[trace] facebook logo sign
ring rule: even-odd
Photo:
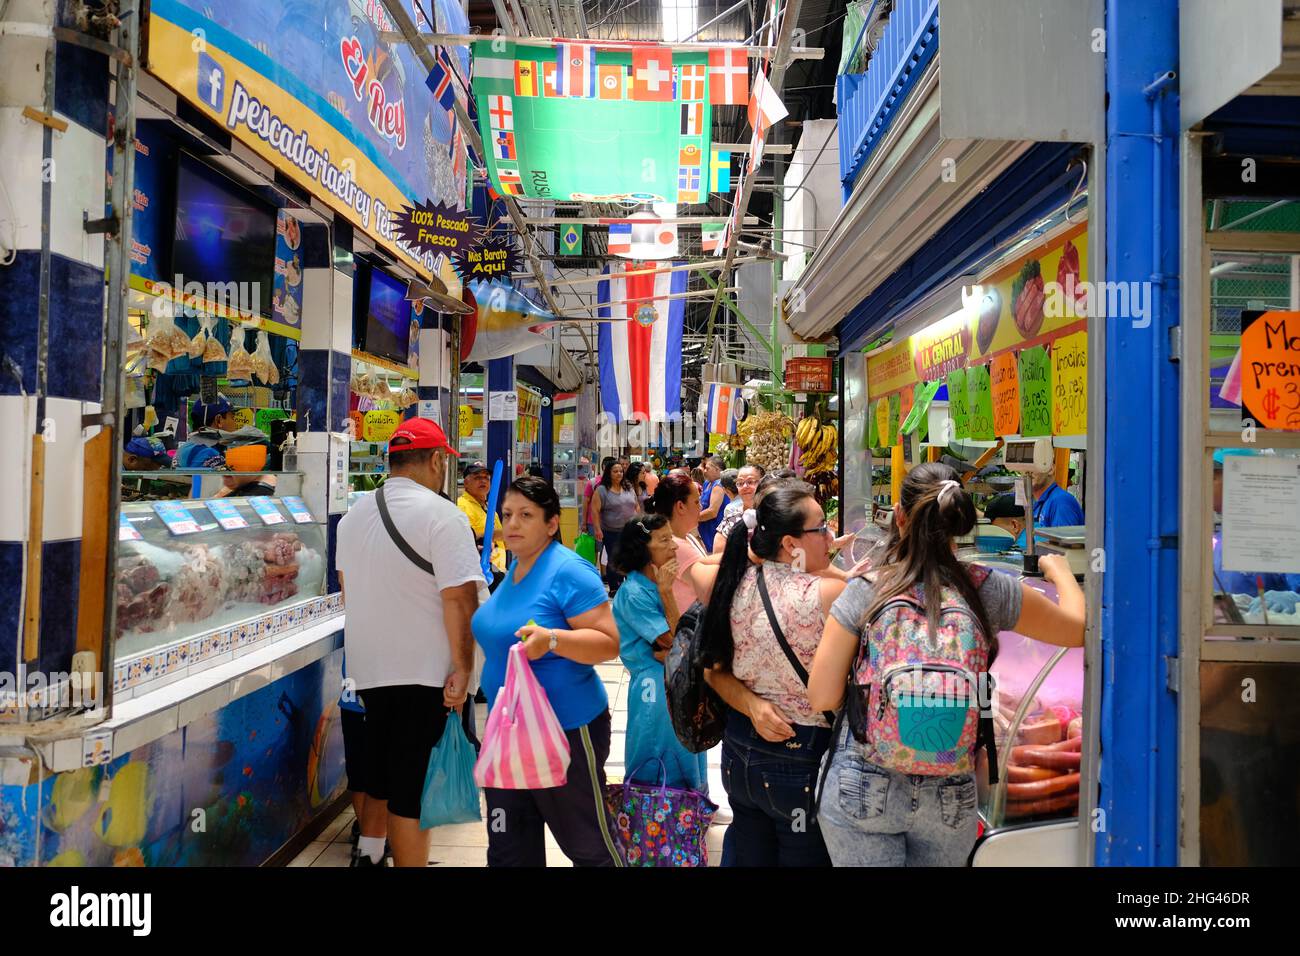
[[[216,60],[207,54],[200,52],[198,62],[197,90],[199,99],[213,110],[220,113],[223,109],[225,86],[224,70]]]

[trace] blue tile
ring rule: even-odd
[[[330,349],[299,349],[298,356],[297,418],[303,431],[326,431],[329,427],[329,373]]]
[[[76,648],[81,539],[47,542],[43,543],[41,586],[40,669],[46,673],[69,672]]]
[[[301,228],[301,254],[304,268],[332,268],[332,252],[328,227],[322,224],[303,224]]]
[[[38,322],[38,311],[37,307],[40,271],[40,251],[26,250],[18,252],[13,263],[0,269],[0,395],[17,395],[23,392],[34,393],[36,389],[36,345]],[[9,367],[9,361],[15,365],[21,378],[21,390]]]
[[[47,395],[86,401],[99,401],[102,396],[102,349],[104,314],[104,273],[101,269],[57,255],[51,255]]]
[[[330,360],[329,409],[330,430],[340,432],[345,430],[349,409],[351,366],[351,354],[331,350]]]
[[[0,673],[16,674],[19,651],[19,622],[20,592],[22,577],[23,547],[21,542],[5,541],[0,543]]]
[[[56,41],[55,64],[55,108],[57,112],[103,136],[107,135],[108,123],[109,75],[107,58],[103,55],[66,42]],[[61,25],[76,29],[74,22],[65,22]],[[61,20],[69,20],[65,13]]]
[[[50,258],[50,300],[47,348],[47,396],[98,402],[102,394],[102,348],[104,299],[103,270],[53,253]],[[40,251],[21,251],[12,266],[0,269],[0,351],[17,365],[21,373],[23,390],[32,394],[36,389],[37,340],[39,323]],[[19,395],[18,384],[0,359],[0,395]]]

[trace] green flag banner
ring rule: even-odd
[[[492,185],[500,194],[566,201],[702,203],[708,196],[712,111],[707,92],[708,51],[671,53],[671,79],[665,70],[661,99],[653,99],[632,76],[632,52],[601,49],[577,42],[553,47],[532,46],[496,38],[475,41],[473,87]]]
[[[558,254],[565,256],[581,256],[583,252],[583,225],[567,224],[560,228],[559,237]]]
[[[1019,379],[1021,410],[1020,434],[1024,437],[1044,437],[1052,435],[1051,361],[1047,349],[1043,346],[1034,346],[1021,352],[1019,356]]]
[[[971,428],[969,404],[966,378],[967,374],[966,369],[959,368],[952,371],[946,376],[949,404],[949,416],[951,421],[950,440],[958,440],[970,438]]]

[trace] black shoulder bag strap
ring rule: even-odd
[[[404,538],[395,525],[387,506],[384,494],[386,488],[382,486],[375,492],[377,505],[382,522],[386,530],[393,542],[408,559],[419,568],[432,576],[436,577],[435,571],[431,563],[416,552]]]
[[[762,564],[757,567],[757,577],[758,589],[771,627],[782,649],[794,670],[807,689],[809,674],[789,644],[780,626],[772,604],[766,584]],[[835,726],[836,716],[832,711],[822,711],[829,725]]]

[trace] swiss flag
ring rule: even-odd
[[[670,49],[651,46],[637,46],[633,51],[632,74],[633,82],[631,99],[641,101],[658,101],[671,102],[673,98],[672,54]]]
[[[709,50],[709,67],[708,82],[710,103],[714,105],[746,105],[749,97],[748,70],[748,57],[744,48],[724,48]]]

